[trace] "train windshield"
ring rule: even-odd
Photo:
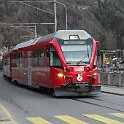
[[[64,44],[61,44],[61,48],[65,59],[66,60],[66,64],[69,65],[85,65],[90,64],[90,62],[92,54],[92,46],[93,40],[88,41],[84,40],[76,41],[72,41],[68,40],[70,41],[64,41]]]

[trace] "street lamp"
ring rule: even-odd
[[[65,17],[66,15],[65,20],[65,29],[67,30],[68,29],[67,24],[68,26],[68,22],[67,18],[68,20],[67,15],[67,9],[66,5],[60,2],[58,2],[55,0],[52,2],[62,5],[65,9]],[[55,8],[54,7],[54,9],[55,9]]]

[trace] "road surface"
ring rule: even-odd
[[[48,94],[44,93],[34,90],[28,89],[28,88],[16,85],[4,79],[2,75],[2,72],[0,72],[0,124],[8,124],[9,121],[13,122],[9,124],[69,124],[104,124],[102,123],[109,124],[124,124],[124,96],[115,95],[113,94],[101,93],[99,97],[85,98],[54,98]]]

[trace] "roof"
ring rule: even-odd
[[[81,38],[79,39],[84,39],[93,38],[90,36],[91,35],[86,32],[87,31],[81,30],[60,30],[56,32],[48,35],[44,36],[29,40],[30,41],[23,42],[19,44],[17,44],[13,50],[18,50],[16,49],[22,48],[33,45],[37,43],[41,42],[47,39],[55,38],[59,38],[65,40],[69,40],[69,36],[72,35],[77,35]]]

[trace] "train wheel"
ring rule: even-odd
[[[51,89],[51,95],[54,97],[56,97],[54,89]]]
[[[6,75],[4,75],[3,76],[6,80]]]

